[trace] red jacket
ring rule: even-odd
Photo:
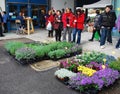
[[[63,28],[66,28],[68,23],[70,26],[71,27],[73,27],[73,19],[74,21],[73,16],[75,16],[71,13],[64,13],[62,16]]]
[[[46,18],[46,25],[47,25],[49,21],[53,24],[54,20],[54,16],[52,15],[50,15],[50,16]]]
[[[79,29],[84,29],[84,23],[85,15],[83,14],[79,15],[78,14],[75,18],[74,16],[73,27]],[[76,20],[76,21],[75,22],[75,20]]]

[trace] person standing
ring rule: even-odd
[[[3,20],[1,13],[0,14],[0,37],[4,37],[2,28]]]
[[[41,10],[40,19],[40,26],[41,28],[45,28],[45,11],[43,10]]]
[[[113,11],[113,6],[111,5],[106,6],[110,8],[110,12],[112,17],[110,24],[111,22],[111,25],[110,30],[111,28],[110,32],[107,33],[108,36],[107,39],[108,44],[112,44],[112,30],[114,26],[115,28],[115,24],[116,18],[117,18],[114,10]]]
[[[78,32],[77,42],[78,46],[81,42],[81,33],[84,27],[84,20],[85,16],[81,9],[77,9],[76,11],[76,15],[74,19],[73,28],[74,26],[73,31],[73,42],[77,41],[76,40],[76,35]]]
[[[110,7],[106,6],[105,10],[101,15],[100,19],[101,23],[101,32],[100,45],[101,49],[105,48],[105,46],[106,38],[111,37],[111,36],[112,35],[107,33],[112,31],[111,30],[112,25],[111,21],[113,18],[111,17],[113,17],[110,11]],[[111,41],[110,39],[109,43]]]
[[[48,37],[53,37],[53,27],[54,17],[52,11],[53,10],[49,10],[48,15],[48,17],[46,17],[46,25],[47,27],[48,23],[52,23],[50,24],[52,25],[51,30],[48,30]]]
[[[63,26],[62,25],[62,15],[60,10],[57,10],[56,13],[54,20],[54,24],[55,36],[56,41],[61,41],[61,34]]]
[[[25,19],[24,21],[25,17],[24,19],[24,13],[21,13],[21,11],[17,17],[17,20],[20,20],[20,28],[24,27],[25,25]]]
[[[96,10],[96,15],[94,19],[94,24],[92,37],[93,38],[89,39],[89,41],[93,41],[94,37],[96,32],[98,32],[99,36],[101,36],[100,31],[100,11],[98,10]]]
[[[70,10],[70,8],[66,8],[65,12],[62,16],[63,28],[63,41],[66,41],[66,36],[68,31],[68,42],[71,42],[71,36],[73,24],[73,14]]]
[[[8,32],[7,21],[8,21],[8,17],[5,11],[3,13],[3,17],[2,15],[3,19],[3,25],[4,31],[2,32],[7,33]]]
[[[120,16],[119,14],[116,24],[116,26],[119,32],[120,35]],[[117,50],[118,49],[120,49],[120,37],[116,45]]]

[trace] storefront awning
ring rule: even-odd
[[[82,6],[84,7],[82,8],[103,8],[107,5],[111,5],[112,4],[112,0],[101,0],[97,2],[92,4]]]

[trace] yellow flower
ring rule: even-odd
[[[78,69],[78,71],[80,71],[84,74],[90,76],[91,76],[97,71],[84,66],[80,66],[76,69]]]

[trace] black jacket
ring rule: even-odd
[[[115,26],[115,22],[117,18],[116,15],[115,11],[113,10],[109,11],[111,12],[112,18],[111,23],[113,27]]]
[[[105,12],[101,14],[101,20],[100,18],[101,22],[101,26],[108,27],[113,27],[113,14],[110,12],[107,13]]]
[[[0,23],[4,22],[3,21],[3,19],[1,13],[0,14]]]
[[[97,14],[94,19],[94,27],[96,28],[100,28],[100,16],[102,15],[98,14]]]

